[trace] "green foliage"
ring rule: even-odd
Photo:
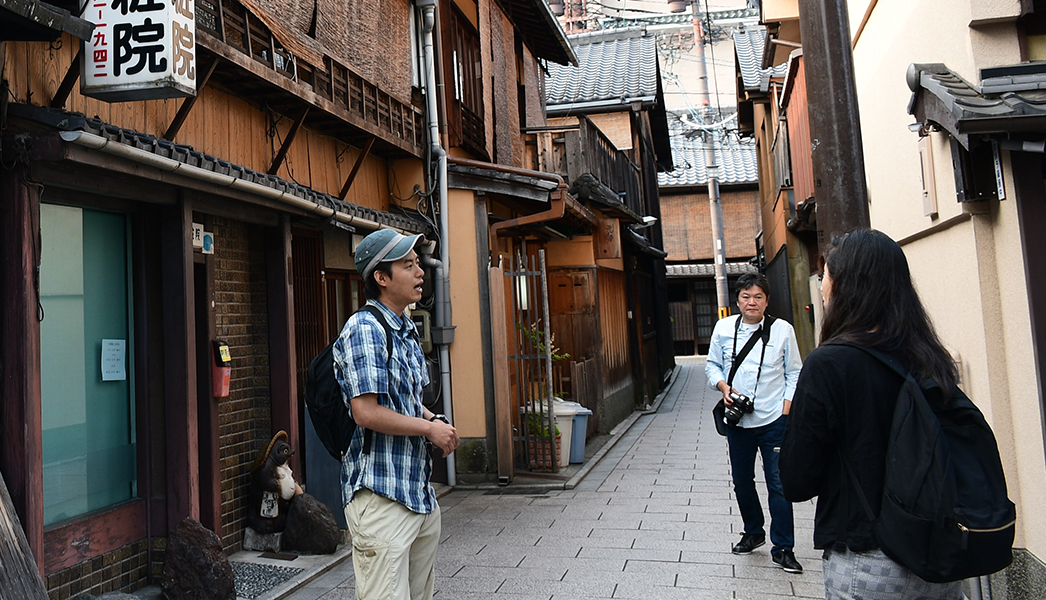
[[[523,323],[516,322],[516,326],[530,343],[541,354],[545,353],[546,349],[545,342],[545,331],[538,329],[540,319],[529,327],[525,327]],[[551,353],[551,357],[554,362],[571,358],[570,354],[562,351],[555,346],[555,338],[553,333],[549,337],[549,346]]]
[[[529,435],[541,437],[550,437],[548,426],[548,414],[540,412],[527,413],[526,420],[527,430]],[[554,425],[554,435],[560,435],[561,433],[558,427]]]

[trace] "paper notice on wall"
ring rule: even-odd
[[[126,380],[126,340],[118,339],[103,339],[101,353],[101,375],[102,381],[111,381]]]

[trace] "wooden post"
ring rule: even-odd
[[[161,264],[163,299],[163,319],[165,400],[167,464],[167,527],[170,532],[186,517],[200,518],[199,491],[199,447],[195,329],[194,283],[193,278],[193,254],[189,237],[192,224],[192,203],[183,196],[175,205],[163,207],[161,215]]]
[[[505,277],[503,267],[498,266],[489,268],[490,312],[491,352],[491,361],[494,367],[494,387],[496,434],[499,482],[505,484],[510,483],[514,475],[512,398],[510,382],[507,332]]]
[[[44,545],[41,416],[40,337],[36,272],[40,257],[39,234],[39,201],[35,190],[27,187],[21,179],[20,169],[0,171],[0,251],[0,364],[3,375],[0,379],[0,467],[8,486],[14,508],[22,525],[40,573],[44,574]]]
[[[268,230],[266,249],[266,262],[267,280],[272,434],[282,430],[287,431],[289,438],[288,442],[297,452],[291,458],[292,470],[301,473],[300,454],[303,441],[300,434],[300,417],[298,400],[294,322],[293,281],[290,219],[283,215],[279,227]]]
[[[0,476],[0,530],[9,533],[0,537],[0,555],[5,563],[0,571],[0,587],[7,597],[29,600],[48,600],[48,595],[38,566],[35,562],[27,540],[21,528],[12,502],[2,476]]]

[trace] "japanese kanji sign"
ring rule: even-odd
[[[84,41],[81,84],[81,91],[84,95],[110,102],[119,102],[190,96],[196,94],[196,64],[194,0],[86,0],[83,18],[94,23],[96,27],[90,40]]]
[[[604,259],[621,258],[620,222],[615,218],[602,218],[598,220],[599,225],[594,237],[595,247],[598,254],[597,258]]]

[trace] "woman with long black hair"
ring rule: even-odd
[[[938,338],[914,288],[906,258],[899,245],[880,231],[858,230],[834,240],[826,258],[821,285],[825,311],[820,337],[820,347],[808,356],[798,381],[780,455],[780,474],[786,498],[793,503],[817,497],[813,546],[824,551],[823,570],[827,600],[959,600],[962,596],[961,582],[928,583],[885,555],[878,547],[871,525],[843,465],[842,456],[846,456],[875,515],[879,512],[884,479],[886,446],[895,403],[903,381],[898,373],[854,345],[873,348],[895,358],[919,381],[934,379],[942,393],[927,396],[932,405],[943,406],[955,391],[958,375],[955,363]]]

